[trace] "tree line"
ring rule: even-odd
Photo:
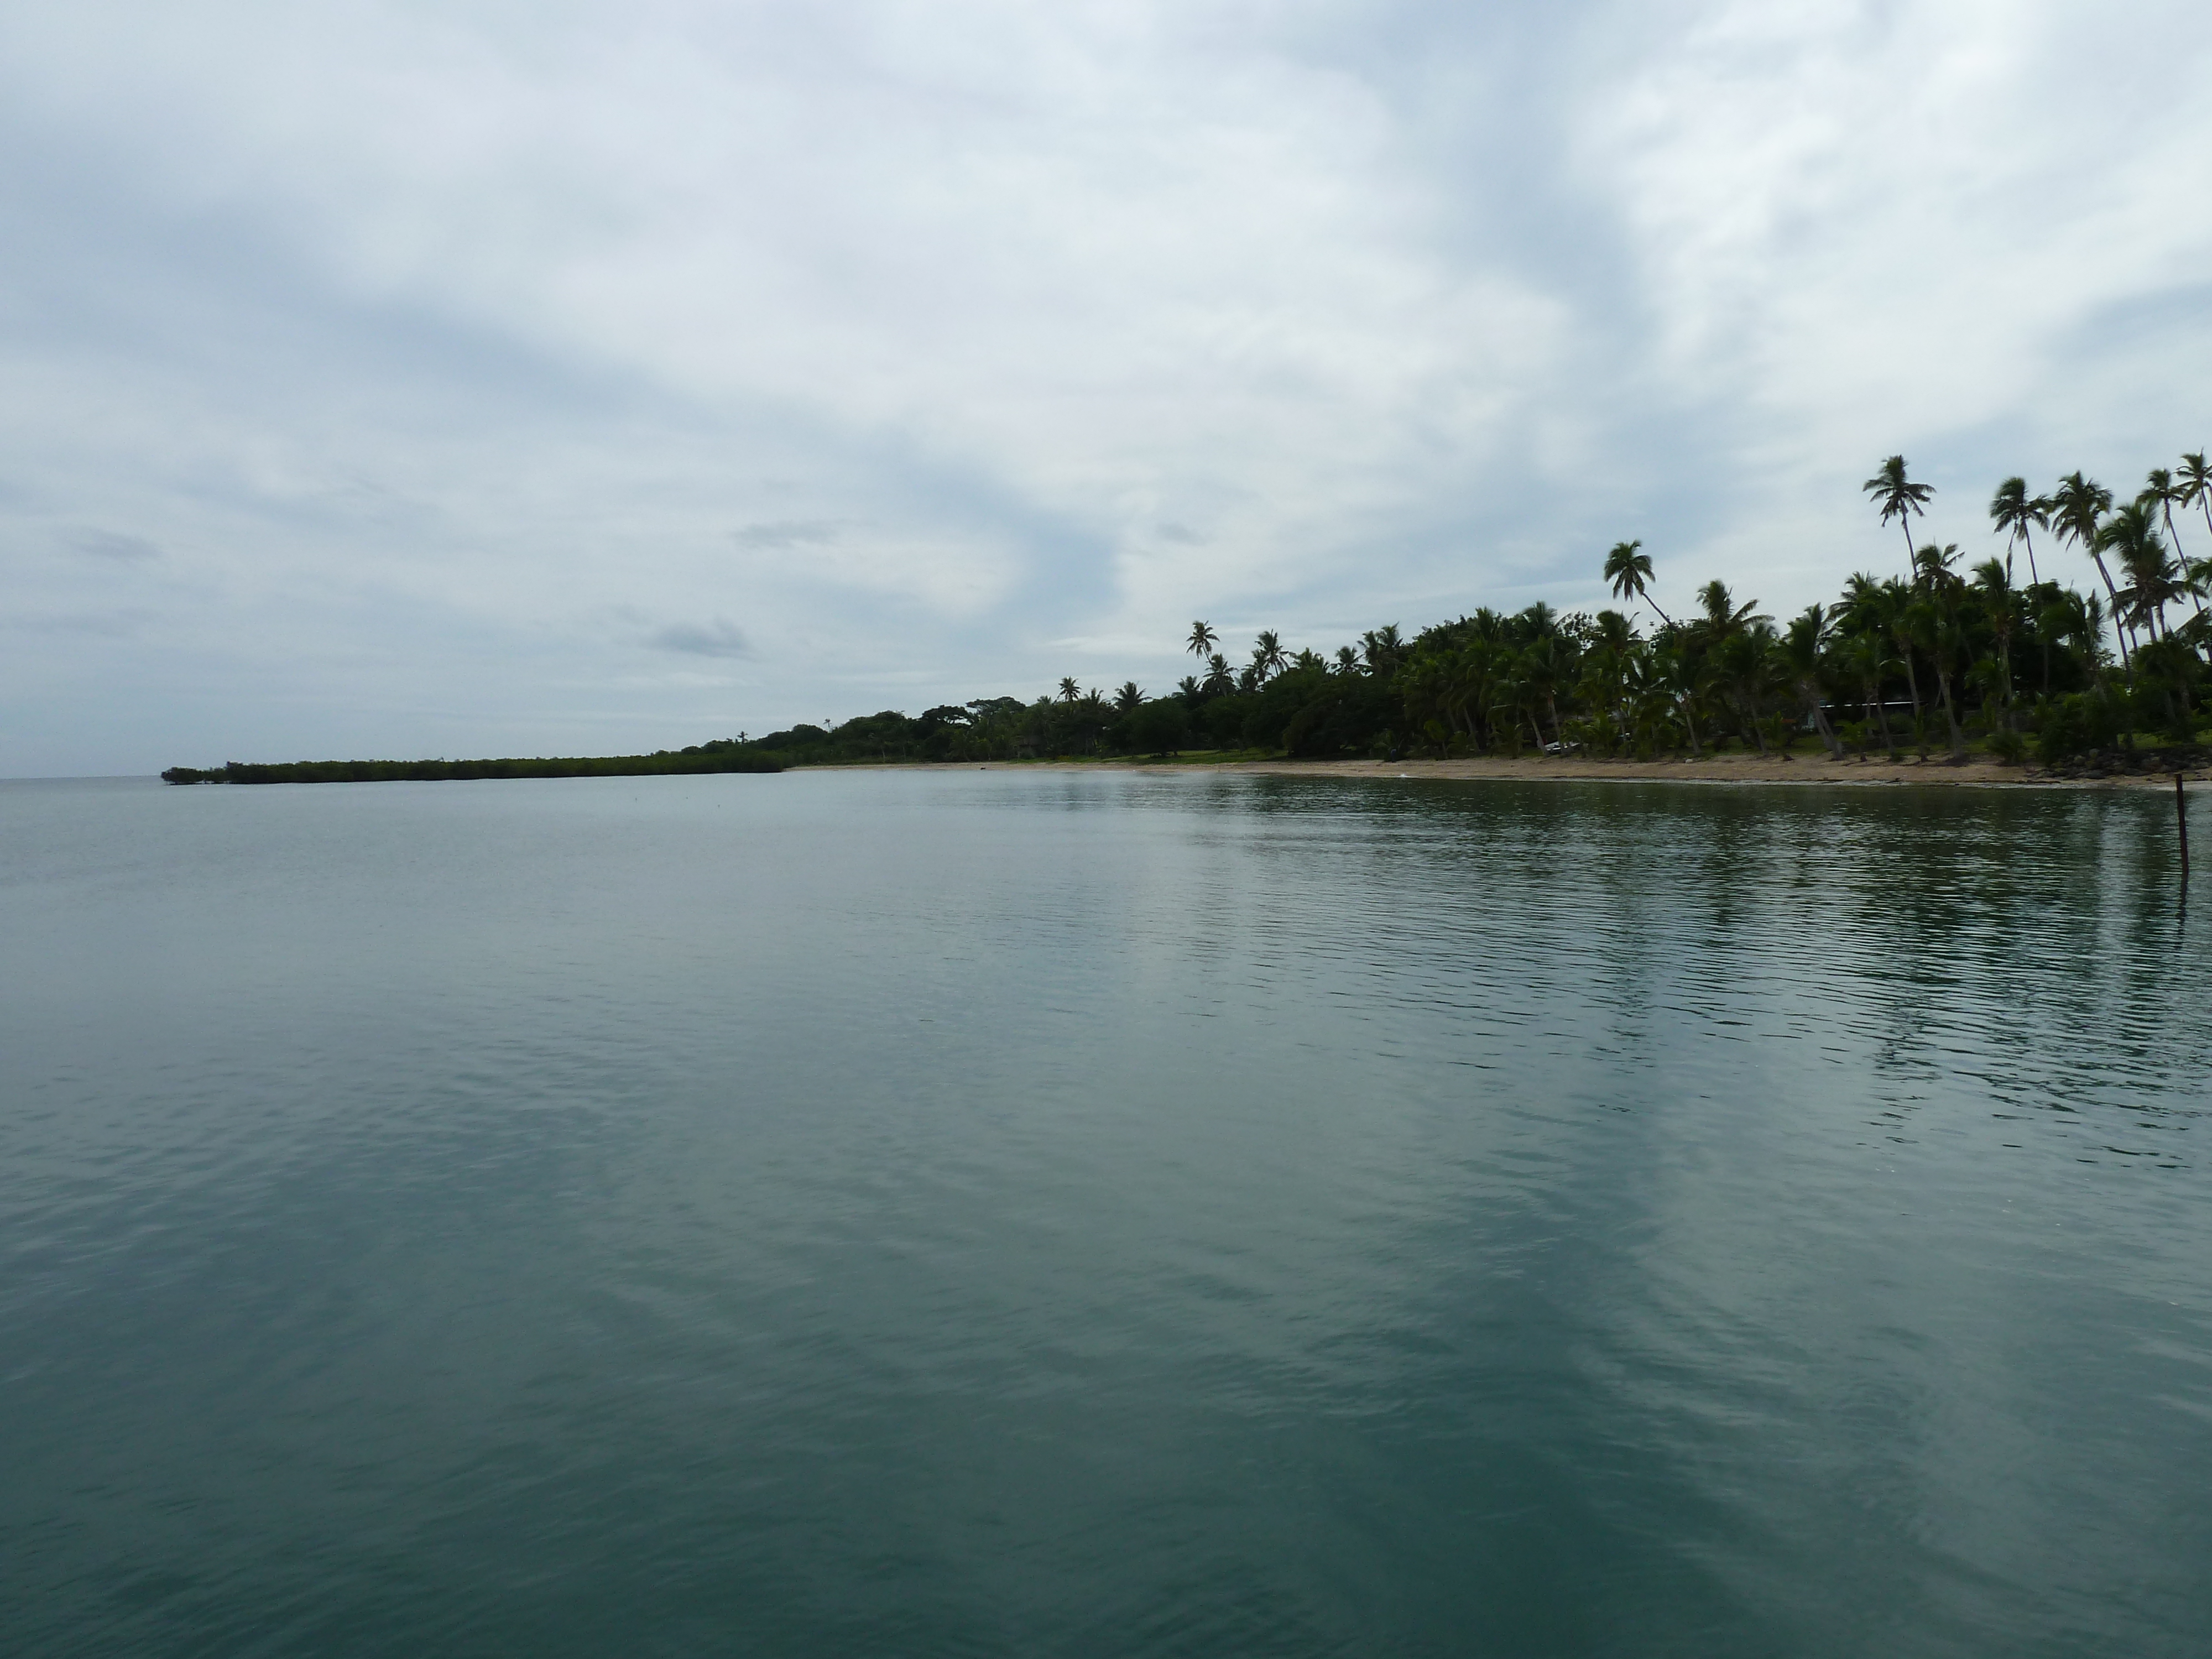
[[[2127,501],[2077,469],[2040,494],[2015,476],[1996,487],[1986,513],[2002,551],[1971,562],[1956,543],[1921,542],[1915,532],[1935,493],[1892,455],[1863,486],[1882,527],[1897,523],[1907,558],[1897,571],[1854,573],[1838,598],[1778,623],[1717,579],[1703,585],[1686,614],[1670,617],[1650,595],[1655,564],[1639,540],[1614,544],[1602,574],[1620,609],[1562,612],[1540,601],[1510,614],[1484,608],[1405,638],[1395,624],[1370,630],[1327,657],[1261,631],[1243,663],[1231,663],[1215,629],[1199,620],[1183,641],[1197,668],[1168,695],[1149,696],[1132,680],[1111,693],[1068,679],[1037,699],[984,698],[908,716],[896,711],[706,745],[806,763],[873,760],[969,760],[1248,750],[1305,757],[1561,753],[1698,757],[1730,749],[1788,755],[1797,742],[1815,739],[1831,756],[1984,751],[2002,761],[2061,759],[2151,740],[2195,744],[2212,643],[2212,475],[2201,452],[2151,472]],[[2083,587],[2041,574],[2040,563],[2061,556],[2085,560],[2095,577]],[[2205,519],[2200,553],[2186,551],[2174,514]]]

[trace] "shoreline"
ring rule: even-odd
[[[1933,756],[1927,762],[1761,757],[1753,753],[1684,760],[1481,757],[1447,759],[1297,761],[1291,759],[1192,761],[1121,759],[970,762],[900,762],[795,768],[799,771],[867,769],[1122,772],[1158,775],[1216,774],[1394,780],[1687,782],[1728,785],[1782,784],[1867,787],[1962,787],[2044,790],[2171,789],[2172,773],[2051,775],[2038,769],[1976,758],[1959,766]],[[2182,774],[2191,783],[2212,782],[2212,770],[2197,767]]]

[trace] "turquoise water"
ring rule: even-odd
[[[2212,1653],[2211,905],[2176,907],[2170,796],[935,773],[174,790],[135,781],[0,787],[0,1643],[11,1655],[2178,1655]]]

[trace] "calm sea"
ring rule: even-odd
[[[2171,796],[931,772],[183,790],[137,781],[0,785],[0,1638],[9,1656],[2206,1655],[2212,1636],[2212,876],[2178,909]]]

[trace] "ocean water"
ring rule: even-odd
[[[1376,781],[945,771],[181,790],[136,781],[0,785],[0,1650],[45,1655],[2204,1655],[2212,1649],[2212,887],[2179,904],[2171,796],[2067,793]]]

